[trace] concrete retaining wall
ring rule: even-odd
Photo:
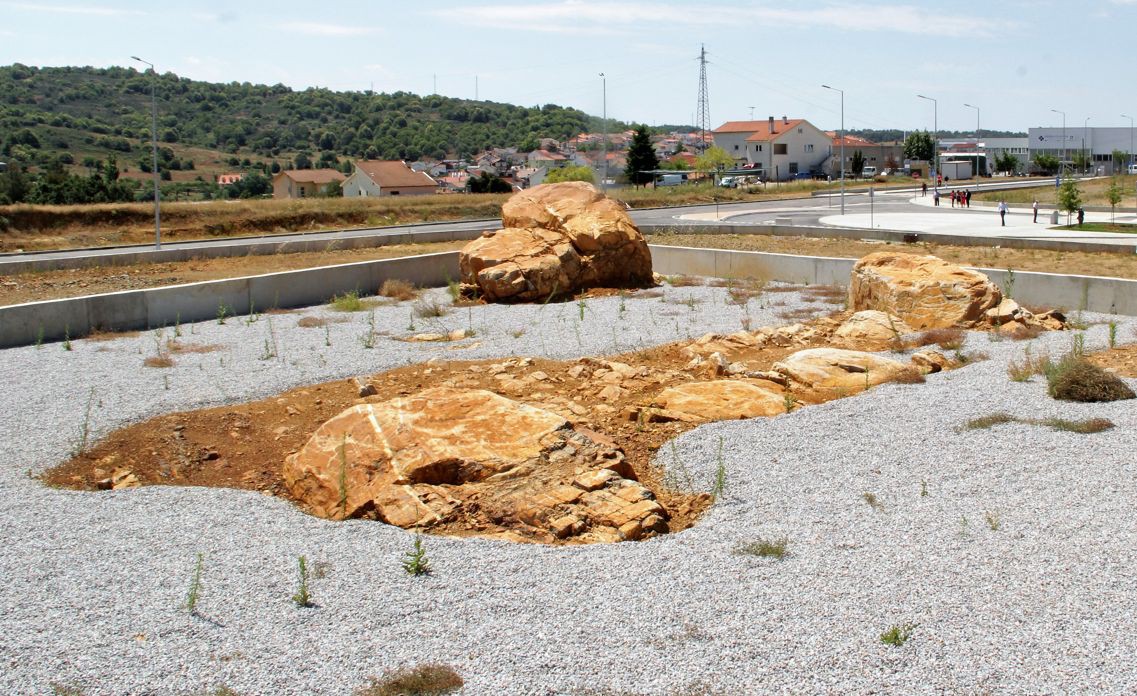
[[[51,257],[56,252],[30,253],[25,256],[0,260],[0,273],[5,274],[89,267],[184,261],[200,258],[228,257],[342,250],[375,247],[398,244],[414,244],[471,240],[480,236],[482,230],[500,228],[500,221],[472,221],[475,226],[468,229],[434,230],[429,229],[413,232],[393,232],[388,229],[376,230],[374,234],[359,234],[328,239],[275,240],[271,237],[244,238],[225,241],[209,247],[185,247],[166,245],[161,249],[130,247],[97,256]],[[437,223],[441,225],[452,225],[457,223]],[[95,249],[90,251],[107,251]]]
[[[876,240],[898,243],[925,243],[955,246],[973,246],[1064,251],[1077,251],[1131,254],[1137,253],[1137,242],[1123,245],[1049,239],[1028,239],[1004,237],[964,236],[863,228],[847,228],[762,224],[749,225],[715,224],[699,224],[695,225],[641,225],[640,230],[647,235],[661,233],[694,234],[737,234],[804,237],[830,239]],[[922,253],[917,249],[912,253]]]
[[[171,326],[176,322],[191,322],[214,319],[223,305],[228,315],[242,315],[273,308],[287,308],[323,304],[335,295],[353,291],[373,295],[386,279],[402,279],[419,286],[436,287],[458,278],[458,251],[364,262],[132,291],[128,291],[0,307],[0,348],[83,336],[95,330],[135,330]]]
[[[651,245],[654,270],[664,275],[684,274],[720,277],[753,278],[795,283],[848,285],[854,259],[834,258]],[[1013,297],[1021,303],[1059,308],[1069,311],[1080,309],[1093,312],[1137,316],[1137,280],[1092,276],[1064,275],[1036,272],[1014,271]],[[1003,289],[1008,286],[1008,270],[977,268]]]

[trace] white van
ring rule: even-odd
[[[1129,165],[1127,173],[1130,175],[1137,175],[1137,163],[1134,163]]]
[[[657,187],[668,186],[677,186],[686,182],[687,178],[687,174],[664,174],[659,176],[655,184]]]
[[[871,178],[875,176],[877,172],[876,166],[864,166],[862,170],[862,178]]]

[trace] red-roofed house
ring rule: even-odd
[[[772,117],[765,121],[734,121],[725,123],[713,131],[715,145],[725,150],[739,165],[748,164],[756,165],[757,174],[768,180],[785,180],[820,171],[831,154],[832,137],[803,119],[789,119],[784,116],[780,120]]]
[[[217,184],[220,186],[225,186],[234,184],[244,179],[244,173],[224,173],[217,176]]]
[[[903,144],[895,142],[876,143],[854,135],[845,134],[844,138],[839,138],[836,131],[825,132],[832,138],[833,158],[830,169],[834,177],[840,176],[837,161],[840,157],[840,150],[843,139],[845,151],[845,171],[850,173],[853,153],[858,150],[863,154],[865,165],[875,167],[876,172],[881,172],[887,168],[899,168],[904,160],[903,151]]]
[[[435,193],[437,189],[437,182],[424,172],[414,170],[403,161],[364,160],[356,162],[354,171],[343,183],[343,197],[414,195],[426,195]]]
[[[528,158],[528,163],[529,167],[538,168],[542,167],[549,168],[563,167],[568,163],[568,159],[562,154],[558,152],[551,152],[547,150],[539,149],[529,153]]]
[[[273,177],[273,198],[308,198],[322,195],[327,186],[334,182],[343,182],[346,177],[339,171],[332,169],[308,169],[304,170],[289,170],[281,171]]]

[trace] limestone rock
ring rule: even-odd
[[[855,311],[871,309],[897,315],[915,330],[952,327],[973,327],[983,321],[987,310],[997,307],[1002,300],[1001,291],[984,274],[945,262],[937,257],[888,252],[877,252],[863,257],[854,265],[850,287],[850,306]]]
[[[772,368],[795,384],[812,389],[837,389],[849,392],[858,391],[905,376],[912,368],[896,360],[865,352],[830,348],[814,348],[799,351],[776,363]]]
[[[654,401],[667,411],[695,417],[705,421],[725,420],[777,415],[786,411],[784,395],[774,385],[764,386],[741,380],[716,380],[701,382],[690,382],[663,390]]]
[[[503,230],[485,233],[462,249],[458,260],[464,286],[476,287],[488,301],[532,301],[591,287],[647,286],[652,283],[651,257],[646,242],[622,206],[607,198],[592,185],[580,181],[542,185],[517,193],[502,206]]]
[[[885,350],[890,348],[904,335],[913,331],[901,318],[876,310],[862,310],[852,315],[836,329],[834,336],[869,350]]]
[[[667,513],[637,480],[622,453],[609,439],[582,429],[574,430],[562,416],[481,390],[464,391],[441,387],[381,403],[361,404],[348,409],[321,425],[301,450],[286,458],[283,474],[286,487],[295,500],[316,515],[336,519],[353,517],[372,518],[405,528],[443,527],[454,522],[460,529],[475,529],[485,536],[533,541],[615,541],[622,538],[619,529],[633,520],[641,526],[641,536],[666,530]]]
[[[942,371],[947,369],[951,366],[951,362],[945,356],[938,352],[933,350],[922,350],[915,353],[911,356],[911,364],[925,373],[933,373]]]

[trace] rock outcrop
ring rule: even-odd
[[[692,382],[665,389],[656,397],[655,402],[666,411],[690,416],[702,421],[728,420],[778,415],[786,412],[786,401],[784,393],[778,385],[771,383],[758,384],[749,381],[725,379],[720,380]]]
[[[912,328],[917,330],[952,327],[971,328],[983,324],[988,310],[998,307],[1003,298],[1000,289],[981,273],[948,263],[936,257],[888,252],[878,252],[866,256],[855,263],[849,288],[851,310],[879,310],[899,317]]]
[[[900,345],[903,336],[913,331],[900,317],[876,310],[862,310],[854,314],[838,327],[834,333],[837,338],[869,350],[886,350]]]
[[[590,184],[582,182],[567,182],[540,186],[515,194],[502,206],[503,229],[486,233],[461,249],[459,263],[464,292],[481,294],[487,301],[533,301],[592,287],[638,287],[652,284],[651,256],[646,242],[621,204],[606,197]]]
[[[299,451],[285,459],[284,482],[292,497],[314,514],[331,519],[373,518],[404,528],[435,528],[445,532],[449,524],[466,533],[528,541],[550,541],[556,538],[580,541],[613,541],[638,538],[667,530],[667,512],[636,479],[621,450],[604,436],[585,430],[574,430],[562,416],[482,390],[465,391],[439,387],[409,397],[353,406],[323,424]]]
[[[915,372],[914,368],[899,361],[866,352],[828,348],[814,348],[797,352],[774,364],[773,370],[785,376],[793,386],[806,389],[839,391],[843,393],[854,393],[882,383],[906,379]]]

